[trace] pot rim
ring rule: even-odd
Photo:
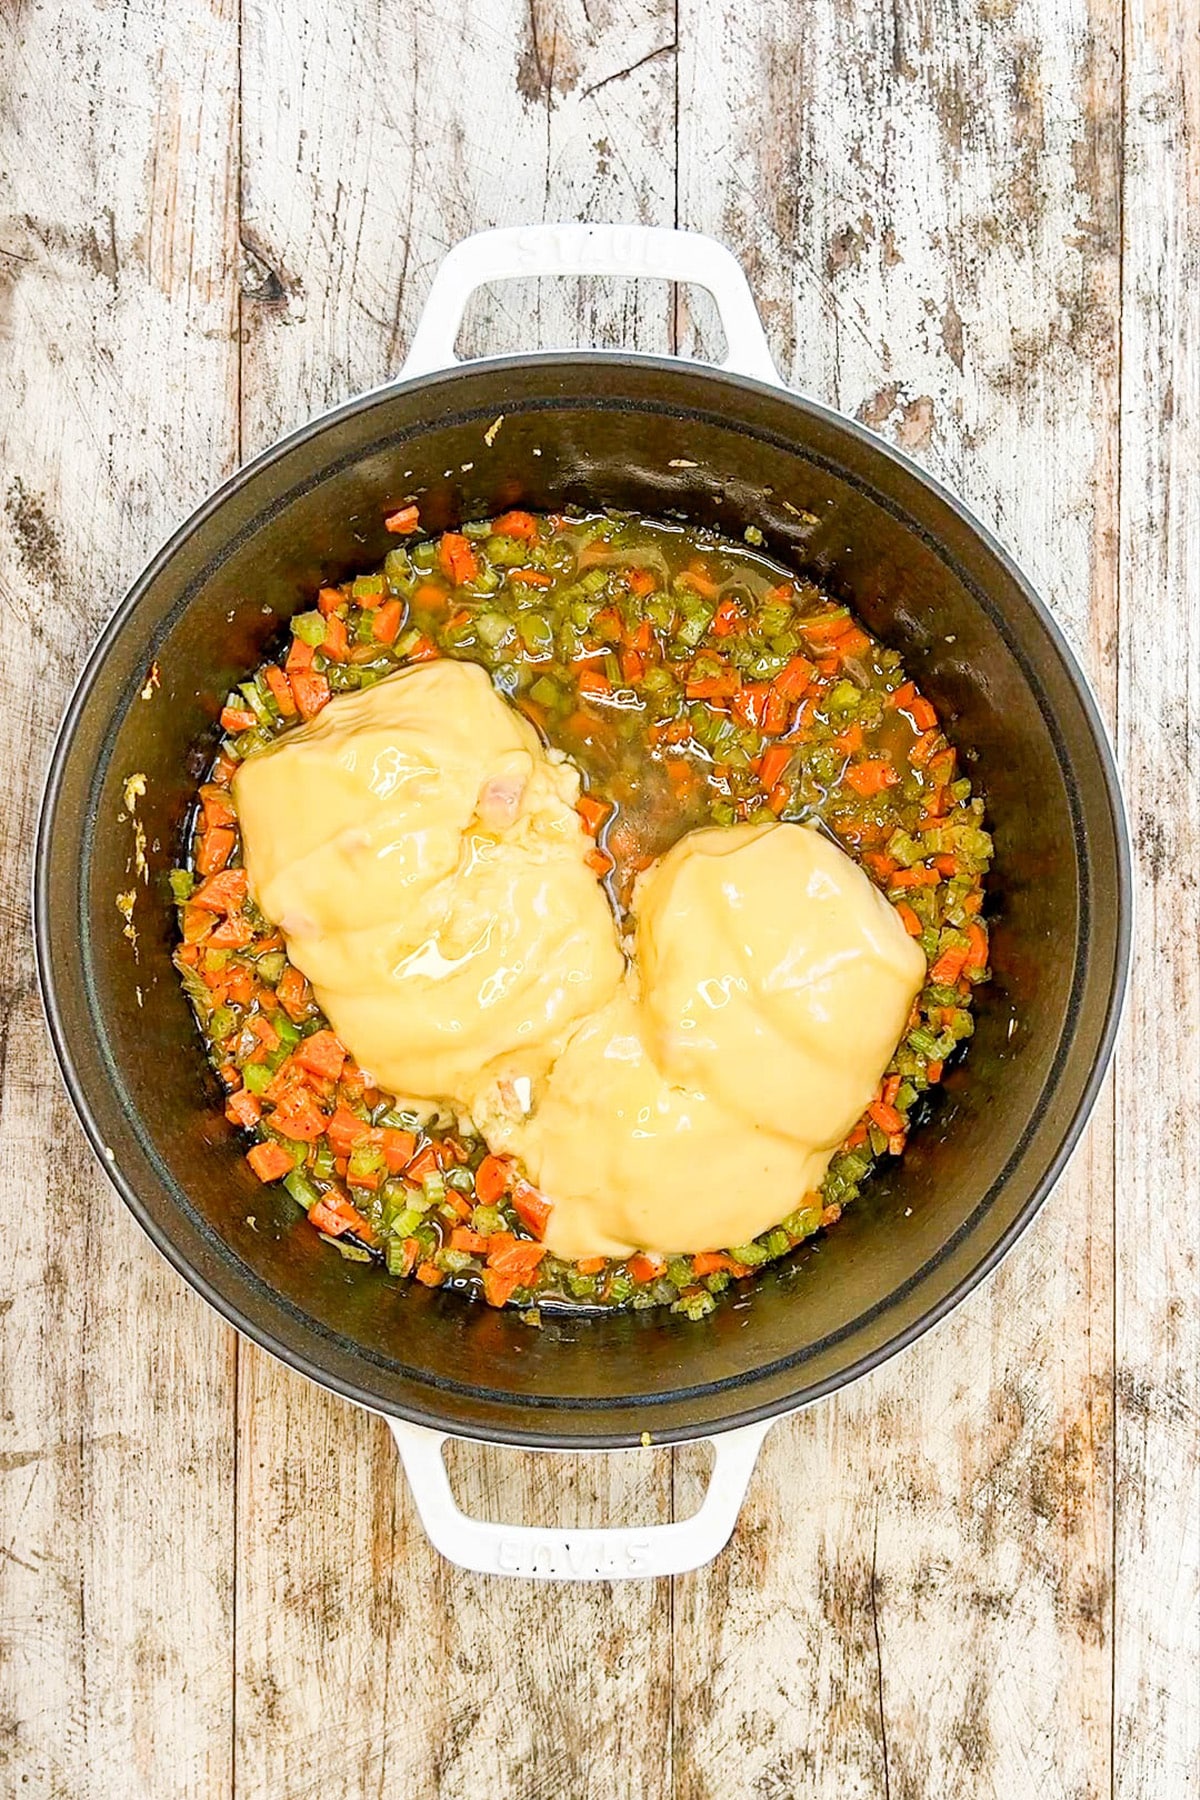
[[[98,1162],[130,1211],[164,1258],[224,1320],[266,1352],[329,1391],[362,1407],[478,1441],[529,1448],[590,1450],[630,1447],[642,1436],[632,1430],[560,1435],[538,1424],[548,1417],[533,1401],[505,1401],[515,1410],[527,1407],[532,1425],[485,1429],[463,1420],[449,1426],[434,1407],[381,1406],[372,1393],[319,1367],[248,1316],[202,1273],[150,1213],[115,1161],[88,1101],[63,1022],[50,969],[48,862],[45,849],[60,798],[64,769],[80,718],[108,654],[150,587],[191,536],[251,479],[331,427],[394,395],[435,390],[481,369],[517,373],[560,366],[635,366],[664,374],[700,375],[716,388],[783,398],[812,419],[850,435],[872,456],[896,467],[954,515],[980,542],[1020,592],[1046,634],[1075,692],[1089,728],[1111,818],[1117,875],[1114,963],[1103,1023],[1091,1069],[1051,1162],[1010,1224],[962,1277],[915,1320],[843,1369],[794,1393],[741,1406],[715,1420],[652,1431],[655,1444],[690,1441],[793,1412],[849,1385],[895,1356],[937,1324],[991,1274],[1032,1220],[1062,1175],[1082,1135],[1109,1066],[1124,1007],[1131,956],[1133,885],[1129,832],[1112,743],[1086,673],[1049,609],[1011,554],[960,498],[900,449],[840,411],[788,387],[689,359],[606,350],[546,351],[474,359],[428,373],[388,381],[317,414],[232,471],[167,537],[117,604],[82,667],[59,724],[40,800],[33,864],[33,920],[38,985],[50,1037],[69,1098]],[[730,1395],[754,1382],[751,1374]]]

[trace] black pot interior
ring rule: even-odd
[[[941,1313],[996,1259],[1045,1193],[1081,1123],[1106,1057],[1126,954],[1126,848],[1110,762],[1090,701],[1045,614],[1010,565],[954,504],[864,431],[791,396],[687,365],[575,355],[479,364],[360,400],[269,453],[217,495],[163,552],[116,616],[88,669],[64,729],[43,819],[38,898],[41,963],[51,1019],[78,1106],[111,1174],[160,1248],[230,1319],[296,1366],[363,1402],[472,1435],[586,1445],[683,1436],[809,1399],[868,1367]],[[968,1062],[949,1077],[932,1121],[835,1229],[696,1326],[660,1313],[547,1320],[539,1332],[507,1314],[401,1282],[332,1254],[283,1195],[256,1183],[223,1113],[169,959],[173,918],[166,887],[189,797],[225,691],[322,581],[378,563],[390,545],[380,523],[388,505],[413,493],[433,529],[513,505],[608,504],[690,519],[736,535],[755,523],[776,556],[844,593],[938,704],[988,806],[998,854],[991,884],[995,980],[984,992]],[[135,815],[144,833],[149,879],[139,880],[127,781],[146,777]],[[134,890],[135,946],[116,900]]]

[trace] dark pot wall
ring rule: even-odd
[[[1128,950],[1127,853],[1111,763],[1091,702],[1045,613],[1006,559],[952,502],[867,432],[792,396],[691,365],[575,355],[479,364],[363,399],[309,428],[235,478],[166,548],[119,611],[90,664],[65,725],[44,809],[37,892],[40,960],[52,1027],[85,1123],[134,1212],[179,1269],[243,1329],[302,1369],[369,1404],[479,1435],[580,1444],[679,1436],[799,1402],[850,1378],[938,1316],[994,1262],[1046,1192],[1080,1126],[1106,1060]],[[433,528],[512,505],[611,504],[688,517],[736,535],[756,523],[776,556],[844,591],[940,706],[988,804],[996,840],[994,966],[968,1063],[950,1077],[934,1121],[835,1230],[698,1327],[657,1313],[546,1323],[543,1330],[333,1257],[292,1208],[253,1180],[225,1121],[169,960],[172,917],[165,884],[202,743],[229,685],[322,580],[379,562],[389,542],[380,524],[387,504],[415,491]],[[148,783],[136,812],[146,836],[149,884],[130,873],[134,829],[123,791],[135,771]],[[115,899],[135,886],[136,955]],[[161,685],[140,697],[152,659]],[[483,433],[503,413],[491,447]]]

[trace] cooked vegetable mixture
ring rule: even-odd
[[[383,1261],[389,1273],[518,1306],[535,1322],[540,1305],[667,1306],[694,1319],[713,1309],[716,1293],[835,1221],[881,1156],[900,1156],[927,1094],[972,1033],[972,989],[988,977],[988,934],[979,912],[992,843],[933,706],[846,608],[761,555],[752,529],[743,547],[698,530],[612,514],[538,516],[518,510],[435,538],[421,537],[418,508],[407,504],[385,521],[399,541],[380,570],[318,593],[316,606],[293,617],[287,647],[229,695],[220,717],[224,738],[197,797],[186,862],[170,876],[181,924],[176,963],[227,1096],[226,1116],[253,1141],[246,1158],[262,1182],[279,1181],[329,1243],[351,1259]],[[558,1260],[540,1240],[549,1208],[515,1165],[440,1117],[425,1126],[368,1083],[319,1011],[308,984],[250,898],[229,787],[239,761],[322,709],[333,694],[375,683],[400,665],[444,655],[473,661],[584,773],[579,811],[595,845],[589,859],[623,917],[638,873],[690,829],[768,816],[817,821],[876,880],[926,954],[929,975],[877,1095],[832,1161],[818,1193],[793,1197],[794,1210],[756,1241],[690,1257]]]

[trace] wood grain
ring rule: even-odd
[[[417,8],[402,34],[387,7],[313,7],[299,27],[293,9],[253,0],[243,22],[243,240],[253,247],[257,288],[243,292],[242,429],[248,449],[266,443],[320,405],[379,382],[399,366],[438,256],[472,226],[578,214],[671,220],[673,204],[673,97],[668,8],[512,7]],[[669,1715],[670,1591],[663,1583],[566,1595],[551,1588],[523,1595],[520,1649],[499,1656],[503,1583],[469,1577],[443,1564],[421,1535],[387,1432],[245,1348],[239,1414],[237,1784],[238,1795],[472,1797],[481,1794],[607,1796],[616,1767],[629,1800],[656,1800],[669,1786],[661,1749]],[[496,1458],[464,1446],[455,1460],[462,1504],[532,1521],[559,1519],[588,1504],[596,1516],[660,1521],[670,1514],[670,1463],[607,1458],[576,1467],[537,1455]],[[643,348],[665,348],[670,319],[667,297],[630,289],[602,332],[595,322],[607,296],[600,285],[560,281],[530,295],[505,287],[481,298],[468,321],[468,347],[560,342],[592,333]]]
[[[1192,9],[1159,0],[926,0],[918,7],[714,0],[355,0],[199,0],[118,8],[11,0],[0,8],[0,617],[7,625],[0,721],[12,797],[0,810],[0,1189],[11,1225],[0,1240],[0,1790],[40,1800],[365,1800],[722,1800],[1185,1799],[1200,1785],[1200,1512],[1195,1101],[1200,1070],[1198,732],[1200,44]],[[239,457],[399,366],[437,259],[462,234],[489,224],[604,217],[703,227],[745,260],[782,370],[918,455],[1012,545],[1082,654],[1118,736],[1137,844],[1141,947],[1117,1075],[1063,1184],[996,1278],[898,1362],[771,1435],[732,1548],[713,1568],[672,1583],[533,1589],[453,1571],[425,1543],[384,1428],[233,1339],[156,1260],[88,1157],[52,1067],[37,1009],[25,897],[38,779],[68,687],[96,627],[152,547]],[[696,1504],[706,1465],[700,1450],[573,1462],[461,1447],[451,1461],[463,1505],[527,1521],[663,1520]],[[465,353],[570,343],[712,351],[712,313],[690,295],[597,280],[506,285],[478,296],[462,334]]]
[[[1200,1356],[1196,1301],[1200,1288],[1200,1159],[1194,1122],[1200,1083],[1200,496],[1200,287],[1200,34],[1196,19],[1159,0],[1132,0],[1126,28],[1127,125],[1123,337],[1120,751],[1136,851],[1137,960],[1118,1067],[1117,1354],[1117,1506],[1115,1544],[1115,1795],[1124,1800],[1148,1794],[1188,1796],[1200,1789]]]
[[[41,773],[70,683],[113,601],[167,531],[235,462],[237,352],[228,271],[235,224],[236,7],[219,3],[183,9],[144,3],[120,25],[105,7],[7,8],[0,17],[0,586],[0,747],[9,777],[0,811],[0,1177],[6,1222],[0,1279],[0,1492],[5,1520],[0,1546],[0,1792],[33,1796],[213,1796],[231,1785],[233,1336],[159,1261],[87,1153],[50,1059],[36,996],[26,892]]]
[[[899,442],[950,483],[1010,542],[1082,652],[1106,705],[1114,698],[1118,276],[1119,9],[1108,3],[879,10],[818,8],[798,33],[784,4],[725,11],[707,0],[685,0],[681,13],[681,221],[726,238],[748,265],[780,364],[795,382]],[[1106,1097],[1068,1178],[996,1279],[900,1361],[772,1436],[751,1513],[727,1559],[678,1585],[675,1647],[677,1791],[686,1800],[745,1790],[773,1795],[1108,1794],[1110,1783],[1113,1117]],[[741,102],[758,91],[773,131]]]

